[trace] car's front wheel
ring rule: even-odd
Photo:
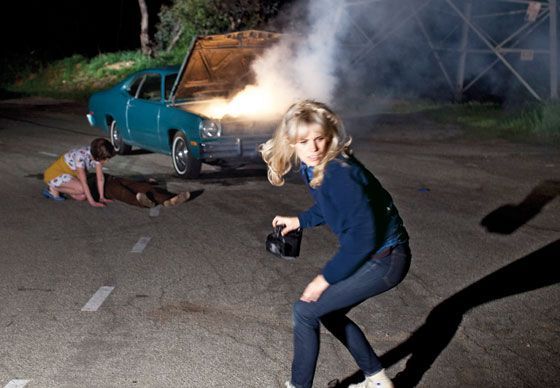
[[[172,146],[172,159],[175,172],[178,176],[185,178],[196,178],[199,176],[201,169],[201,162],[192,156],[188,148],[186,138],[184,134],[179,132],[174,135]]]
[[[110,140],[115,150],[118,154],[123,155],[130,153],[132,147],[124,142],[118,125],[116,120],[113,120],[111,124],[110,131]]]

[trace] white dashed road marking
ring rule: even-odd
[[[81,310],[82,311],[89,311],[87,312],[96,311],[101,306],[104,301],[110,294],[113,291],[114,287],[110,286],[103,286],[96,292]]]
[[[152,217],[158,217],[160,213],[160,211],[161,205],[157,205],[157,206],[150,208],[149,212],[149,216]]]
[[[56,157],[58,156],[57,154],[41,151],[39,151],[39,155],[40,154],[52,157]]]
[[[146,237],[141,237],[138,241],[134,246],[131,251],[133,253],[142,253],[145,248],[150,240],[152,238],[150,237],[144,236]]]
[[[11,380],[4,388],[22,388],[26,386],[30,380],[18,379],[13,379],[15,380]]]

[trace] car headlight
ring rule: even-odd
[[[206,119],[206,120],[201,121],[199,128],[201,137],[206,138],[216,138],[221,136],[222,132],[221,126],[219,122],[218,121],[210,120]]]

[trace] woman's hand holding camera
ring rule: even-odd
[[[299,218],[297,217],[293,217],[277,216],[273,218],[272,225],[274,227],[281,225],[285,225],[285,226],[282,230],[281,234],[284,236],[291,231],[298,229],[300,226]]]

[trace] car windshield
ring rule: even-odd
[[[143,76],[136,78],[134,81],[130,86],[128,90],[128,92],[131,96],[135,97],[139,87],[143,80]]]
[[[177,73],[173,73],[175,74],[170,74],[165,77],[165,82],[164,86],[165,90],[165,98],[167,101],[170,97],[171,91],[177,76]]]

